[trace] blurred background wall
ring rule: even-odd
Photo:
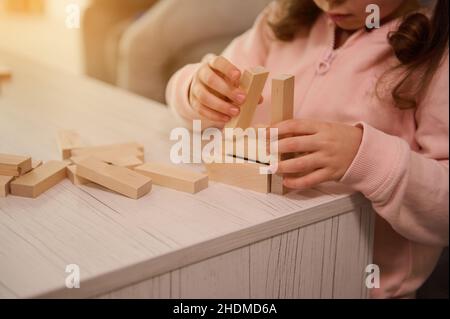
[[[73,3],[79,5],[82,13],[88,5],[90,0],[0,0],[0,50],[2,49],[31,58],[42,63],[48,64],[70,72],[79,74],[83,72],[84,66],[83,58],[81,50],[82,42],[80,29],[70,29],[65,26],[66,13],[65,10],[67,4]]]

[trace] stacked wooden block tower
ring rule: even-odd
[[[246,159],[244,163],[239,163],[230,158],[228,162],[205,164],[209,176],[211,180],[243,188],[265,193],[273,193],[282,195],[286,194],[288,190],[283,185],[283,180],[282,176],[276,175],[265,175],[260,173],[260,168],[270,165],[266,158],[262,159],[258,156],[258,151],[250,152],[248,148],[247,140],[241,141],[235,139],[231,140],[224,140],[224,144],[229,143],[234,144],[227,148],[234,151],[230,153],[225,151],[226,147],[223,147],[223,158],[229,157]],[[262,67],[255,67],[257,68],[245,71],[241,79],[241,87],[247,94],[247,100],[241,107],[241,113],[227,124],[226,128],[245,130],[250,127],[257,106],[269,74],[269,72]],[[290,75],[281,75],[272,79],[271,106],[271,124],[275,124],[293,118],[295,77]],[[243,153],[238,153],[236,143],[241,143],[245,144]],[[277,160],[285,160],[288,155],[281,155]],[[261,145],[258,140],[252,145]],[[254,158],[248,154],[253,154]],[[262,137],[257,136],[257,139]]]
[[[58,132],[58,144],[62,160],[44,162],[40,161],[33,161],[31,157],[6,154],[0,154],[0,198],[10,194],[34,199],[67,177],[75,185],[82,185],[93,183],[133,199],[138,199],[150,192],[153,184],[193,194],[207,188],[209,179],[243,188],[265,193],[285,194],[287,191],[280,176],[261,174],[260,168],[269,166],[269,161],[257,157],[251,158],[247,148],[242,155],[235,144],[248,141],[224,141],[231,144],[232,152],[221,151],[224,159],[229,157],[229,161],[206,164],[207,175],[169,164],[144,162],[144,147],[135,142],[97,146],[87,146],[75,131],[65,130]],[[244,72],[241,81],[241,86],[247,93],[247,99],[239,115],[228,123],[227,128],[246,130],[251,125],[252,119],[269,74],[264,68],[258,67]],[[293,118],[294,90],[294,76],[280,76],[272,80],[271,124]],[[234,161],[237,157],[246,159],[241,163]]]

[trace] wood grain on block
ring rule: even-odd
[[[122,154],[122,158],[125,155],[130,155],[143,154],[144,150],[144,146],[134,142],[129,143],[113,144],[108,145],[85,147],[72,150],[72,156],[76,157],[81,156],[88,156],[95,155],[103,153],[104,154]]]
[[[294,105],[294,97],[295,77],[291,75],[283,75],[272,79],[271,120],[272,125],[288,120],[293,119]],[[289,192],[289,189],[283,185],[283,176],[274,174],[272,178],[271,192],[276,194],[283,195]],[[292,158],[292,154],[283,154],[278,157],[279,162],[287,159]]]
[[[6,197],[10,192],[10,183],[13,179],[15,177],[11,176],[4,176],[0,175],[0,197]]]
[[[73,149],[82,147],[84,146],[82,141],[80,137],[76,131],[70,130],[60,130],[57,135],[58,139],[58,146],[63,160],[68,159],[72,156],[71,153]]]
[[[94,158],[87,158],[79,163],[77,167],[77,175],[81,177],[105,187],[116,192],[131,198],[137,199],[145,195],[150,192],[152,185],[152,180],[149,178],[127,168],[110,165],[98,160]]]
[[[173,189],[194,194],[208,187],[208,176],[191,170],[177,167],[173,165],[161,163],[146,163],[146,164],[136,167],[135,171],[151,178],[154,184]]]
[[[67,176],[72,183],[72,184],[77,185],[84,185],[90,183],[90,181],[81,177],[77,175],[77,166],[75,165],[70,165],[68,166],[67,167]]]
[[[244,71],[241,81],[240,86],[247,94],[245,102],[241,106],[241,111],[239,115],[231,119],[231,121],[225,126],[228,128],[232,128],[239,127],[245,129],[250,126],[253,118],[254,113],[258,104],[266,82],[269,72],[265,68],[261,67],[257,67],[252,69]]]
[[[209,178],[213,181],[259,192],[264,193],[270,193],[270,185],[271,175],[265,175],[260,173],[260,167],[266,167],[267,165],[249,161],[242,163],[211,163],[205,164]],[[237,160],[230,156],[226,156],[231,160]]]
[[[32,169],[32,164],[31,157],[14,155],[6,154],[0,154],[0,175],[7,176],[19,176],[28,172]]]
[[[67,163],[60,161],[50,161],[11,182],[11,194],[14,195],[24,197],[35,198],[66,178],[66,169]]]

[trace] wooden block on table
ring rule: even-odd
[[[127,168],[110,165],[98,160],[94,158],[86,158],[77,165],[77,175],[88,180],[131,198],[137,199],[145,195],[150,192],[152,185],[152,180],[149,178]]]
[[[50,161],[11,182],[11,194],[17,196],[35,198],[66,178],[66,169],[67,163],[60,161]]]
[[[84,185],[90,183],[90,181],[81,177],[77,175],[77,166],[75,165],[71,165],[67,166],[67,176],[72,183],[73,184],[78,186],[80,185]]]
[[[270,193],[271,187],[271,175],[265,175],[260,173],[260,168],[265,167],[268,165],[249,161],[242,163],[205,163],[208,175],[211,181],[214,181],[262,193]],[[226,156],[230,160],[237,160],[230,156]]]
[[[31,157],[22,156],[5,154],[0,154],[0,175],[7,176],[19,176],[28,172],[32,169],[32,164]]]
[[[146,164],[136,167],[135,171],[151,178],[154,184],[193,194],[194,194],[208,187],[208,176],[188,169],[177,167],[173,165],[160,163],[146,163]]]
[[[61,130],[59,131],[58,132],[58,144],[61,154],[63,160],[68,159],[73,155],[71,153],[73,149],[82,147],[84,146],[82,141],[78,133],[72,130]]]
[[[126,155],[130,155],[141,154],[144,152],[144,147],[138,143],[133,142],[129,143],[113,144],[107,145],[86,147],[75,149],[71,152],[73,157],[84,156],[89,156],[103,153],[110,154],[118,154],[122,153],[122,156]]]
[[[248,128],[251,124],[253,117],[255,111],[258,104],[265,85],[266,81],[268,77],[269,73],[265,68],[261,67],[257,67],[250,70],[246,70],[242,76],[240,85],[242,89],[246,92],[247,96],[245,102],[241,106],[241,111],[239,115],[231,119],[231,121],[224,127],[229,128],[234,128],[238,127],[244,129]]]
[[[267,139],[258,136],[241,135],[235,133],[233,136],[233,139],[228,139],[227,140],[225,136],[222,141],[222,153],[228,155],[241,158],[260,163],[269,164],[270,160],[270,155],[265,151],[269,149],[266,145]],[[257,130],[255,127],[256,132],[257,134]]]
[[[290,75],[283,75],[272,79],[271,119],[272,125],[293,118],[294,106],[294,99],[295,77]],[[283,195],[289,192],[289,189],[283,185],[283,177],[275,174],[272,177],[271,192],[276,194]],[[284,154],[279,156],[277,160],[282,161],[292,158],[292,154]]]
[[[98,153],[94,153],[91,155],[74,156],[69,159],[74,164],[78,164],[82,161],[88,158],[94,158],[105,163],[123,167],[132,168],[144,164],[144,155],[142,151],[136,150],[131,150],[126,153],[114,151],[102,152]]]
[[[32,160],[32,169],[35,169],[43,164],[44,163],[40,160]]]
[[[10,192],[10,185],[11,181],[15,178],[12,176],[4,176],[0,175],[0,198],[2,197],[6,197]]]
[[[121,157],[116,159],[111,160],[109,163],[116,166],[124,167],[129,168],[131,169],[141,165],[145,163],[144,162],[142,158],[140,158],[137,156],[132,155],[132,156]]]
[[[101,146],[90,147],[72,150],[72,162],[78,161],[82,158],[90,157],[94,157],[104,162],[109,163],[120,163],[116,166],[123,166],[123,163],[130,165],[134,165],[129,163],[131,157],[135,157],[139,160],[141,165],[144,161],[144,151],[143,146],[136,143],[126,143],[124,144],[117,144]],[[138,162],[133,160],[134,164]],[[126,157],[129,160],[125,160]]]

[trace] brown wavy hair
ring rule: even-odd
[[[387,40],[399,62],[395,67],[389,70],[381,78],[392,72],[399,72],[400,78],[393,86],[391,94],[396,106],[401,109],[415,108],[421,98],[427,90],[445,55],[448,51],[449,27],[449,20],[448,16],[449,0],[438,0],[430,19],[424,13],[414,12],[405,15],[396,31],[389,33]],[[270,21],[270,26],[277,39],[283,41],[292,41],[300,31],[308,31],[321,12],[312,0],[279,0],[279,10],[274,20]],[[375,89],[378,95],[379,90],[378,85]]]

